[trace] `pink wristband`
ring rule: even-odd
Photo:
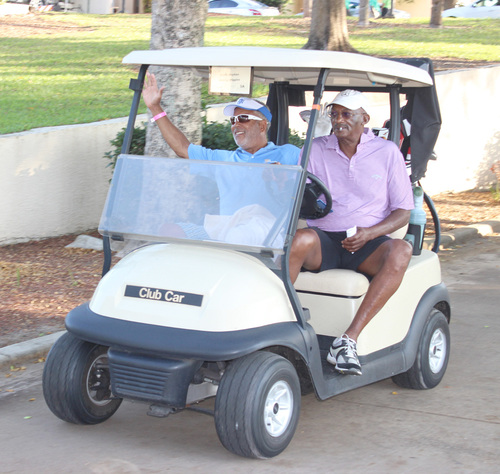
[[[166,112],[164,111],[160,113],[150,119],[150,120],[152,123],[157,121],[159,119],[165,116],[166,116]]]

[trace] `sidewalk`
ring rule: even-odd
[[[52,346],[56,341],[65,331],[61,331],[56,333],[27,341],[0,348],[0,370],[6,370],[10,367],[33,361],[46,356]],[[495,220],[491,220],[456,229],[450,232],[442,234],[440,249],[450,248],[456,245],[462,245],[476,238],[500,233],[500,215]],[[433,244],[433,240],[426,239],[424,243],[424,248],[430,249]]]

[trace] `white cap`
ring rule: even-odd
[[[340,105],[348,109],[352,110],[356,110],[362,107],[366,113],[369,114],[370,104],[367,98],[364,94],[360,92],[355,90],[348,89],[343,91],[342,91],[336,96],[332,102],[327,105],[328,108],[335,104]]]

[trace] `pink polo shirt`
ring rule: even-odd
[[[333,135],[316,138],[312,144],[308,170],[324,182],[331,191],[333,201],[332,212],[323,218],[308,221],[308,225],[317,227],[326,231],[345,231],[353,226],[370,227],[382,221],[393,211],[397,209],[411,210],[414,206],[411,184],[401,153],[394,143],[375,136],[369,129],[365,128],[354,156],[350,159],[340,150],[337,137]]]

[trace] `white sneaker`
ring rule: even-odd
[[[358,359],[356,346],[356,342],[345,334],[334,340],[327,356],[327,361],[333,365],[335,365],[336,370],[343,374],[354,375],[362,375],[361,366]]]

